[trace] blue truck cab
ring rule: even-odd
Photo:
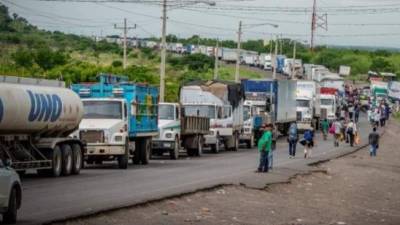
[[[136,164],[148,164],[151,152],[151,139],[158,134],[158,126],[157,122],[158,114],[158,103],[159,95],[158,88],[140,84],[129,82],[128,77],[104,74],[99,74],[97,83],[86,83],[74,84],[71,86],[72,90],[78,94],[82,100],[84,107],[84,116],[77,132],[73,134],[87,144],[87,150],[85,153],[85,161],[89,164],[100,164],[104,161],[113,160],[117,160],[119,168],[126,169],[130,158]]]

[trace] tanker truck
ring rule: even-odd
[[[29,169],[36,169],[39,174],[57,177],[61,175],[66,176],[80,173],[85,146],[79,139],[68,137],[72,132],[77,129],[82,118],[83,114],[83,106],[79,96],[69,89],[65,88],[65,83],[61,81],[57,81],[6,76],[0,76],[0,158],[4,161],[11,162],[12,167],[17,171],[24,172]]]

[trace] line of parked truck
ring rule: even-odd
[[[261,133],[261,126],[265,123],[274,123],[281,134],[285,135],[291,123],[297,121],[300,129],[318,128],[321,119],[335,120],[337,106],[344,91],[344,82],[341,77],[330,72],[322,66],[310,65],[305,76],[308,80],[278,80],[266,79],[254,80],[244,79],[239,83],[214,80],[210,81],[196,81],[184,84],[180,89],[178,103],[159,102],[158,88],[143,84],[129,82],[127,77],[104,74],[99,74],[97,82],[73,84],[67,89],[64,82],[47,80],[4,76],[0,76],[0,158],[10,162],[17,171],[36,169],[38,173],[55,176],[78,174],[85,164],[100,164],[106,161],[117,161],[120,169],[128,168],[129,161],[135,164],[148,164],[150,157],[169,153],[171,159],[177,159],[182,151],[186,151],[188,156],[202,156],[204,148],[210,148],[212,152],[217,153],[223,149],[237,151],[241,143],[252,149]]]
[[[240,63],[249,66],[258,67],[265,70],[276,70],[277,72],[287,76],[293,77],[302,78],[303,72],[303,65],[301,59],[296,59],[294,60],[283,55],[276,55],[265,53],[260,54],[255,51],[243,50],[243,48],[240,52]],[[179,54],[194,54],[198,53],[213,57],[217,54],[219,60],[221,60],[227,63],[235,63],[237,59],[237,49],[227,48],[223,47],[219,48],[209,46],[201,45],[193,45],[191,44],[186,46],[181,43],[168,43],[167,47],[167,51]]]
[[[267,121],[276,123],[283,134],[287,131],[290,123],[295,121],[296,81],[258,80],[243,80],[241,84],[221,81],[199,81],[186,84],[181,87],[178,103],[159,103],[158,88],[147,85],[129,82],[127,77],[102,74],[98,76],[98,82],[73,84],[67,89],[64,82],[40,79],[0,76],[0,156],[3,162],[8,162],[18,172],[34,169],[40,174],[57,177],[78,174],[85,164],[100,164],[106,161],[117,161],[119,168],[126,169],[130,161],[135,164],[147,164],[152,155],[161,155],[168,152],[172,159],[177,159],[181,151],[185,151],[190,156],[202,156],[204,147],[208,147],[217,154],[221,149],[237,151],[241,142],[249,147],[253,146],[259,134],[261,125]]]

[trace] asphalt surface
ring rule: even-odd
[[[200,158],[189,158],[183,155],[179,160],[169,160],[168,156],[151,161],[149,165],[140,166],[132,165],[126,170],[117,169],[116,164],[103,165],[83,170],[80,175],[60,178],[45,178],[27,174],[23,179],[23,199],[22,208],[19,212],[18,224],[40,224],[63,219],[136,204],[169,196],[177,195],[215,186],[221,184],[233,184],[247,182],[244,178],[248,176],[250,181],[255,180],[260,181],[259,177],[253,177],[258,161],[258,153],[256,149],[241,149],[237,152],[221,152],[217,154],[205,154]],[[289,159],[285,137],[279,140],[274,158],[274,166],[277,170],[281,167],[303,167],[307,165],[313,160],[317,160],[323,156],[335,155],[344,148],[333,148],[333,141],[331,136],[327,141],[323,141],[319,132],[316,136],[316,146],[313,151],[312,159],[303,159],[302,145],[298,145],[297,155],[296,159]],[[366,138],[368,125],[365,121],[360,125],[362,139]],[[262,174],[264,180],[274,176],[274,171],[270,174]],[[346,151],[352,150],[347,144],[343,144]]]

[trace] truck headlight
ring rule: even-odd
[[[166,133],[165,137],[169,139],[170,138],[172,138],[172,134],[170,133]]]
[[[123,138],[121,135],[117,135],[114,137],[114,141],[117,142],[122,142]]]

